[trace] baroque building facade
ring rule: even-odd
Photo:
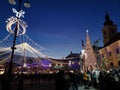
[[[117,27],[118,26],[114,24],[112,20],[110,20],[110,16],[106,13],[105,18],[105,20],[103,24],[104,25],[102,29],[103,39],[104,46],[100,49],[99,50],[101,65],[100,64],[101,68],[106,69],[115,68],[119,68],[120,66],[120,32],[118,32]]]

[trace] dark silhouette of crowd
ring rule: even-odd
[[[99,89],[102,90],[120,90],[120,71],[115,70],[111,70],[110,72],[101,71],[98,79],[99,79]]]
[[[56,80],[55,85],[55,90],[69,90],[69,81],[67,79],[67,75],[65,78],[65,74],[64,71],[59,71],[55,78],[55,82]]]
[[[71,73],[71,72],[64,73],[64,72],[63,70],[61,75],[60,73],[60,77],[58,72],[58,76],[56,78],[58,78],[58,80],[56,79],[57,81],[56,80],[56,85],[57,87],[61,87],[64,89],[56,88],[56,90],[69,90],[70,87],[72,87],[72,90],[78,90],[78,86],[84,86],[84,89],[89,89],[91,87],[96,88],[98,90],[120,90],[120,70],[113,70],[107,71],[99,70],[96,70],[92,71],[87,71],[85,72],[75,71]],[[65,75],[67,74],[67,77],[70,77],[66,79],[65,80],[64,75]],[[67,88],[67,89],[64,88],[68,87]],[[67,85],[66,83],[67,81]]]
[[[71,72],[69,71],[59,70],[58,72],[48,73],[43,73],[37,72],[29,74],[25,74],[21,73],[22,74],[17,74],[13,75],[12,80],[13,83],[15,81],[17,84],[17,90],[25,90],[23,89],[24,87],[24,80],[29,79],[30,82],[31,80],[31,84],[38,84],[38,86],[41,82],[41,80],[47,80],[48,82],[52,80],[55,82],[55,90],[70,90],[68,89],[72,88],[72,90],[79,90],[78,87],[83,85],[84,89],[89,89],[91,87],[96,88],[96,90],[120,90],[120,70],[110,70],[109,72],[105,71],[101,70],[103,71],[98,70],[90,71],[83,72],[78,70],[75,70]],[[0,81],[2,84],[2,90],[9,90],[8,88],[12,87],[10,86],[6,87],[8,82],[6,81],[6,77],[4,74],[0,76]]]

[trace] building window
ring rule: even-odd
[[[119,49],[117,47],[116,52],[118,55],[119,53]]]
[[[113,62],[111,62],[110,65],[112,68],[114,66]]]
[[[101,58],[104,58],[104,54],[101,54]]]
[[[109,50],[108,55],[111,56],[112,56],[112,54]]]
[[[118,61],[118,65],[120,66],[120,61]]]

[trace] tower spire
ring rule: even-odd
[[[113,25],[113,21],[109,19],[111,18],[110,17],[107,10],[106,9],[105,21],[103,24],[104,26],[107,25]]]

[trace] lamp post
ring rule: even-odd
[[[15,46],[17,35],[23,35],[25,33],[27,25],[26,24],[23,20],[20,19],[20,17],[24,17],[25,12],[19,9],[21,9],[22,0],[19,0],[18,8],[18,12],[17,10],[13,8],[13,13],[16,13],[16,17],[13,16],[7,19],[6,23],[7,21],[7,23],[6,27],[7,31],[13,34],[14,34],[13,44],[11,48],[12,50],[11,58],[8,69],[7,70],[6,72],[5,70],[5,77],[3,78],[4,82],[3,80],[3,86],[5,87],[2,87],[2,90],[11,90],[10,83],[11,85],[12,75],[12,67],[13,63],[14,51],[16,49]],[[15,5],[16,4],[15,0],[9,0],[9,3],[13,5]],[[24,6],[29,8],[30,6],[29,2],[27,1],[28,2],[24,3]],[[24,31],[20,33],[20,30],[22,26],[22,31]],[[15,27],[14,29],[12,26],[14,23],[15,25],[14,24]]]
[[[9,67],[7,73],[7,77],[6,77],[8,80],[9,83],[11,80],[12,72],[12,68],[13,62],[14,52],[16,48],[15,45],[16,45],[16,41],[17,35],[21,35],[25,33],[27,25],[26,24],[24,21],[20,20],[21,17],[24,17],[24,14],[25,12],[21,10],[21,5],[23,0],[18,0],[18,10],[14,9],[13,8],[13,13],[16,13],[16,17],[12,17],[7,20],[6,23],[7,21],[7,27],[6,25],[7,31],[8,31],[13,34],[14,34],[13,44],[11,48],[12,50],[11,59],[9,65]],[[17,4],[16,3],[16,1],[14,0],[9,0],[9,3],[13,5]],[[30,7],[30,5],[28,1],[24,3],[24,6],[28,8]],[[20,27],[21,26],[23,30],[23,32],[21,33],[19,33]],[[12,25],[15,24],[15,30],[12,30]]]
[[[23,15],[25,12],[21,11],[21,5],[23,0],[20,0],[18,1],[18,10],[17,11],[15,9],[13,9],[13,12],[16,13],[16,22],[15,23],[16,23],[15,29],[14,32],[11,32],[14,33],[14,39],[13,39],[13,44],[11,48],[12,49],[12,54],[11,54],[11,61],[10,61],[10,65],[9,65],[8,74],[9,74],[9,76],[12,75],[12,64],[13,64],[14,50],[17,49],[15,48],[16,39],[19,32],[19,23],[20,22],[19,19],[20,19],[20,17],[23,17]],[[15,0],[9,0],[9,2],[10,4],[15,5],[16,4],[16,1]],[[30,3],[27,1],[24,4],[25,7],[29,8],[30,7]],[[23,26],[22,28],[24,28]],[[21,11],[21,12],[20,11]],[[9,29],[8,29],[9,30]]]

